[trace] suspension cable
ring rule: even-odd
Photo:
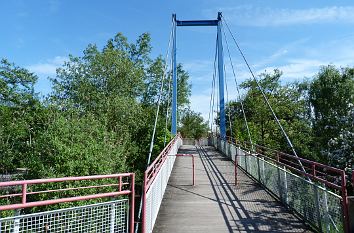
[[[259,90],[260,90],[265,101],[272,114],[278,125],[281,130],[282,133],[291,149],[294,155],[294,156],[298,157],[298,156],[294,147],[291,141],[283,127],[270,104],[268,99],[265,94],[263,89],[256,78],[246,58],[239,45],[229,27],[223,15],[222,19],[227,27],[229,32],[232,37],[234,42],[244,61],[257,86]],[[306,171],[301,161],[299,159],[298,162],[304,172],[306,172]]]
[[[213,74],[211,93],[210,97],[209,112],[208,121],[210,124],[210,130],[212,134],[213,118],[213,111],[212,113],[214,106],[214,90],[215,82],[215,78],[214,74]]]
[[[216,42],[215,52],[214,61],[213,68],[214,66],[213,74],[212,87],[210,103],[209,119],[211,131],[212,134],[213,130],[213,117],[215,98],[215,91],[216,73],[216,68],[217,50],[217,44]],[[211,119],[210,117],[211,115]]]
[[[169,110],[171,98],[170,99],[171,90],[171,86],[172,76],[170,71],[169,75],[169,79],[168,90],[167,97],[168,95],[167,104],[166,115],[164,135],[164,147],[166,146],[167,138],[167,128],[169,117]],[[170,67],[172,67],[172,58],[171,60]]]
[[[216,114],[217,116],[215,117],[219,117],[219,120],[220,118],[220,110],[219,93],[220,95],[219,91],[220,87],[219,86],[219,82],[216,82],[216,86],[215,90],[216,96]],[[219,76],[219,70],[215,67],[217,66],[214,66],[215,72],[216,77]],[[217,123],[215,128],[217,134],[218,133],[217,130],[218,130]],[[218,44],[218,41],[219,39],[217,35],[217,39],[216,43]],[[218,49],[218,45],[216,49],[217,53],[219,53]],[[219,127],[219,134],[220,132],[220,126]],[[219,125],[220,124],[220,120],[219,121]]]
[[[147,163],[147,167],[150,163],[153,149],[157,125],[160,107],[160,105],[163,93],[163,89],[166,76],[166,72],[168,64],[167,61],[165,64],[165,65],[162,77],[161,78],[161,84],[159,92],[159,94],[157,102],[157,107],[154,124],[153,132],[151,138],[149,153]],[[171,39],[172,36],[171,36],[169,41],[168,50],[166,56],[165,61],[169,60],[168,59],[170,45]],[[173,34],[172,32],[171,34]],[[173,36],[175,36],[174,34]]]
[[[226,44],[229,60],[231,65],[234,78],[237,92],[238,98],[240,102],[241,106],[241,108],[245,124],[247,131],[248,137],[252,147],[252,151],[253,149],[253,144],[251,135],[247,119],[244,109],[244,104],[242,99],[241,96],[238,83],[237,80],[235,70],[231,56],[230,50],[225,31],[223,28],[223,32]]]
[[[229,96],[228,92],[227,79],[226,72],[225,63],[224,66],[224,76],[225,80],[226,96],[226,103],[229,104]],[[229,109],[228,117],[229,121],[230,135],[232,139],[233,132],[232,127],[231,117],[230,110],[230,104],[228,109]]]
[[[175,36],[173,32],[175,30],[173,30],[175,22],[172,23],[171,31],[169,39],[168,46],[166,53],[165,60],[165,64],[163,72],[161,79],[161,84],[159,92],[159,94],[157,102],[157,108],[155,118],[153,131],[152,133],[150,145],[148,157],[146,167],[148,167],[150,163],[154,144],[156,131],[159,113],[161,100],[163,91],[164,83],[166,75],[166,72],[168,64],[168,58],[170,51],[172,38]],[[140,206],[139,205],[138,218],[140,220],[141,218],[142,207],[143,201],[143,195],[141,195]],[[139,225],[138,225],[140,221],[136,222],[135,233],[139,232],[138,231]],[[143,193],[143,188],[142,191]]]

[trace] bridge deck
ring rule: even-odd
[[[215,233],[222,232],[311,232],[307,226],[273,198],[256,183],[242,172],[239,170],[239,183],[237,187],[234,186],[234,168],[232,162],[228,159],[220,155],[216,150],[211,147],[206,147],[202,150],[198,149],[194,146],[183,146],[178,153],[187,153],[196,155],[196,187],[191,186],[192,182],[191,157],[178,157],[175,163],[164,197],[154,229],[154,233],[203,232],[211,232]]]

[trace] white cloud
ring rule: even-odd
[[[48,59],[46,62],[42,62],[30,65],[26,67],[29,70],[39,75],[46,75],[51,76],[56,74],[56,69],[63,65],[66,60],[67,62],[68,58],[66,57],[61,56],[57,56],[52,59]]]
[[[314,44],[301,44],[301,46],[295,46],[289,49],[292,53],[288,54],[289,56],[282,57],[282,63],[278,62],[279,65],[275,65],[270,63],[266,64],[261,64],[264,66],[257,67],[258,71],[257,73],[261,72],[265,70],[270,71],[276,68],[283,71],[283,78],[288,81],[292,81],[298,79],[302,79],[305,77],[312,78],[319,71],[319,67],[331,64],[341,67],[354,66],[354,47],[351,42],[354,40],[354,36],[352,35],[343,38],[324,42],[313,45]]]
[[[301,80],[305,78],[312,78],[318,73],[320,66],[324,66],[331,64],[341,67],[354,66],[354,45],[351,44],[354,39],[354,35],[350,35],[343,38],[329,41],[324,41],[320,43],[312,44],[310,40],[295,41],[286,45],[276,48],[267,57],[267,53],[262,55],[263,59],[256,60],[250,64],[256,76],[265,71],[271,72],[275,69],[280,69],[283,73],[281,80],[284,82],[292,82],[296,80]],[[190,72],[192,81],[195,81],[195,86],[193,82],[193,89],[191,99],[191,107],[194,111],[201,112],[205,120],[208,120],[209,112],[209,106],[211,87],[211,80],[213,71],[212,62],[199,60],[197,61],[190,61],[186,70]],[[236,73],[238,84],[247,79],[250,78],[250,74],[246,67],[240,59],[237,62],[237,57],[233,57],[233,61],[236,69]],[[234,79],[228,60],[225,60],[226,68],[226,77],[228,81],[229,91],[229,100],[234,100],[237,96]],[[244,90],[241,90],[241,95],[244,94]],[[227,98],[225,91],[225,99]]]
[[[270,72],[275,69],[279,69],[283,72],[283,76],[284,78],[293,80],[296,79],[302,79],[305,77],[312,77],[318,70],[320,66],[328,64],[327,62],[317,60],[307,59],[295,59],[293,60],[289,60],[288,63],[277,67],[271,66],[265,67],[264,69],[260,70],[257,72],[258,74],[263,72],[266,71]]]
[[[335,22],[340,23],[354,23],[354,6],[335,6],[320,8],[298,9],[285,9],[263,8],[243,5],[238,7],[220,9],[228,21],[238,25],[249,26],[257,26],[261,27],[272,26],[283,26],[301,24],[326,23],[331,23]]]

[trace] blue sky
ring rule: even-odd
[[[95,43],[101,47],[118,32],[122,32],[131,40],[135,40],[142,32],[148,32],[152,35],[153,57],[166,52],[171,25],[171,13],[177,13],[177,19],[215,19],[218,11],[222,11],[256,74],[278,68],[284,72],[282,82],[288,82],[314,76],[321,65],[334,64],[338,66],[354,66],[354,1],[301,0],[293,1],[277,0],[273,1],[255,0],[222,0],[166,1],[158,0],[154,1],[80,0],[73,1],[65,0],[5,0],[0,2],[1,15],[0,56],[5,58],[36,73],[40,77],[35,89],[44,95],[50,91],[49,77],[55,76],[55,69],[65,61],[69,54],[80,56],[88,43]],[[207,117],[208,113],[212,74],[212,66],[215,49],[216,28],[211,27],[189,28],[178,28],[177,51],[177,58],[190,74],[193,87],[192,98],[192,108]],[[232,56],[237,68],[238,81],[241,82],[250,76],[233,46]],[[226,72],[230,95],[229,99],[235,98],[235,87],[230,72]]]

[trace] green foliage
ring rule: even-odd
[[[349,129],[346,122],[350,121],[349,118],[352,118],[354,105],[354,69],[352,68],[338,69],[331,65],[326,67],[322,67],[320,71],[311,84],[309,90],[309,99],[313,109],[313,125],[316,141],[315,145],[317,150],[321,152],[327,162],[330,151],[336,150],[334,145],[335,141],[348,134],[344,132],[349,130],[349,134],[354,132],[353,128]],[[343,153],[343,158],[347,157],[347,153]],[[344,163],[338,158],[340,162],[343,167]],[[349,143],[354,144],[353,139]],[[333,159],[329,159],[333,162]]]
[[[132,44],[119,32],[114,38],[108,40],[106,45],[101,49],[91,43],[84,51],[81,57],[70,56],[69,60],[57,70],[57,75],[53,80],[53,91],[46,101],[41,103],[32,89],[37,77],[26,70],[18,67],[5,60],[1,60],[0,75],[0,115],[1,119],[0,136],[1,161],[0,173],[10,173],[19,167],[25,167],[30,169],[27,178],[35,178],[99,174],[133,171],[138,173],[138,180],[146,165],[146,159],[148,152],[156,109],[156,101],[160,88],[165,64],[161,57],[152,60],[151,55],[150,34],[144,33]],[[167,90],[170,83],[166,81],[163,95],[154,154],[158,154],[165,144],[165,124],[165,115],[170,97]],[[190,89],[188,82],[189,76],[179,64],[178,73],[179,103],[181,108],[189,103]],[[171,139],[168,134],[167,140]]]
[[[5,106],[17,107],[31,104],[31,102],[35,100],[35,96],[33,86],[37,79],[37,76],[25,69],[21,68],[3,58],[0,62],[0,105]]]
[[[137,174],[137,182],[141,181],[147,158],[156,111],[156,102],[160,88],[165,64],[161,57],[151,58],[150,34],[143,34],[132,44],[119,32],[114,38],[108,40],[107,44],[101,49],[92,44],[85,49],[81,57],[70,56],[69,60],[57,70],[57,75],[53,80],[53,91],[44,102],[39,101],[32,88],[38,78],[28,71],[12,64],[5,60],[0,61],[0,174],[13,173],[19,167],[27,168],[28,172],[25,178],[40,178],[133,172]],[[153,155],[157,155],[171,138],[170,132],[165,130],[165,117],[170,98],[167,90],[170,83],[166,81],[165,84]],[[185,107],[189,102],[190,90],[189,77],[180,64],[178,68],[179,108]],[[67,197],[71,195],[91,194],[94,190],[72,191],[64,194],[52,193],[30,196],[31,201],[42,199]],[[41,190],[63,188],[57,184],[46,184],[34,189]],[[95,185],[101,183],[95,181],[86,185]],[[69,188],[69,184],[59,184]],[[65,203],[62,207],[68,207]]]
[[[328,147],[323,153],[328,156],[329,162],[331,164],[342,169],[350,168],[354,169],[354,109],[352,109],[350,115],[341,119],[343,125],[342,126],[337,136],[332,138],[328,141]]]
[[[313,157],[313,153],[310,150],[312,140],[312,132],[306,113],[306,103],[301,94],[298,84],[281,85],[279,80],[282,74],[279,70],[275,70],[270,74],[265,73],[260,75],[259,82],[267,97],[275,113],[278,117],[281,123],[294,143],[299,154],[305,157]],[[292,153],[285,138],[276,122],[261,93],[254,80],[247,80],[240,85],[248,90],[242,100],[244,105],[245,113],[249,126],[251,137],[254,143],[281,150],[287,152]],[[240,140],[249,140],[240,102],[230,102],[227,106],[226,110],[231,119],[233,128],[233,136]],[[227,124],[229,127],[228,116],[227,118]],[[228,134],[231,133],[229,128]]]
[[[90,111],[99,111],[105,104],[105,100],[112,96],[118,96],[132,98],[140,96],[143,90],[144,70],[142,66],[137,64],[141,62],[138,57],[134,48],[144,46],[140,44],[134,45],[125,44],[126,40],[123,36],[116,36],[115,40],[109,40],[105,48],[101,51],[94,45],[89,45],[85,51],[83,57],[76,57],[70,56],[70,60],[57,70],[57,76],[53,81],[53,89],[54,87],[53,99],[59,104],[73,104],[77,107]],[[139,43],[146,42],[138,40]],[[145,51],[142,47],[140,50]],[[140,55],[145,57],[145,54]]]
[[[187,138],[199,139],[203,137],[206,137],[208,132],[208,127],[207,123],[205,123],[200,113],[193,112],[193,111],[188,108],[183,111],[181,119],[181,125],[179,129],[180,134],[181,133],[182,137]]]
[[[46,101],[40,101],[33,89],[37,76],[25,69],[19,67],[3,59],[0,63],[0,174],[14,173],[18,167],[29,168],[27,178],[35,178],[90,175],[124,172],[136,172],[138,183],[142,178],[142,173],[145,169],[156,111],[158,96],[164,71],[165,63],[161,57],[151,58],[150,34],[143,33],[133,44],[119,32],[114,38],[108,40],[102,50],[92,43],[85,49],[81,57],[70,56],[69,60],[57,70],[57,75],[53,80],[53,91]],[[337,69],[333,66],[322,67],[314,80],[282,85],[280,80],[282,73],[278,70],[260,75],[260,84],[280,121],[300,156],[328,163],[341,168],[353,167],[354,123],[354,68]],[[291,151],[263,98],[254,80],[248,80],[240,85],[247,90],[242,98],[251,135],[253,142],[290,153]],[[194,112],[188,108],[191,91],[188,74],[180,63],[177,68],[178,80],[178,95],[180,131],[183,137],[198,139],[207,135],[208,127],[199,113]],[[169,121],[166,132],[165,123],[166,112],[170,106],[171,95],[168,91],[170,84],[170,73],[164,83],[155,144],[153,150],[153,158],[161,151],[171,138]],[[226,110],[233,127],[226,132],[240,140],[249,140],[244,121],[240,101],[232,101],[227,104]],[[61,197],[54,194],[43,194],[40,198]],[[44,186],[43,189],[57,187]],[[227,116],[227,127],[230,122]]]
[[[16,168],[24,165],[22,160],[26,155],[28,149],[31,145],[33,140],[32,139],[40,122],[37,112],[40,107],[36,96],[33,89],[34,84],[37,79],[37,76],[25,69],[19,67],[3,59],[0,63],[0,148],[0,173],[12,173]]]
[[[353,126],[354,106],[354,68],[338,69],[331,65],[322,68],[312,81],[308,80],[282,85],[279,80],[282,74],[280,71],[276,70],[272,73],[261,74],[259,82],[280,122],[287,133],[299,155],[345,169],[353,166],[354,157],[353,148],[354,141],[353,136],[354,130]],[[242,83],[241,87],[247,89],[242,99],[251,135],[253,142],[290,153],[292,153],[284,137],[274,119],[255,81],[251,79]],[[227,104],[226,113],[231,118],[233,134],[238,140],[249,140],[240,102],[233,101]],[[231,134],[230,128],[227,134]]]
[[[100,174],[108,174],[118,172],[122,172],[126,170],[126,156],[122,156],[122,152],[126,151],[124,143],[113,132],[109,132],[105,129],[105,125],[97,119],[95,119],[93,115],[89,114],[82,116],[76,112],[71,111],[64,114],[60,113],[52,114],[47,129],[38,136],[32,146],[33,154],[26,162],[31,172],[28,174],[32,177],[51,177],[78,176]]]

